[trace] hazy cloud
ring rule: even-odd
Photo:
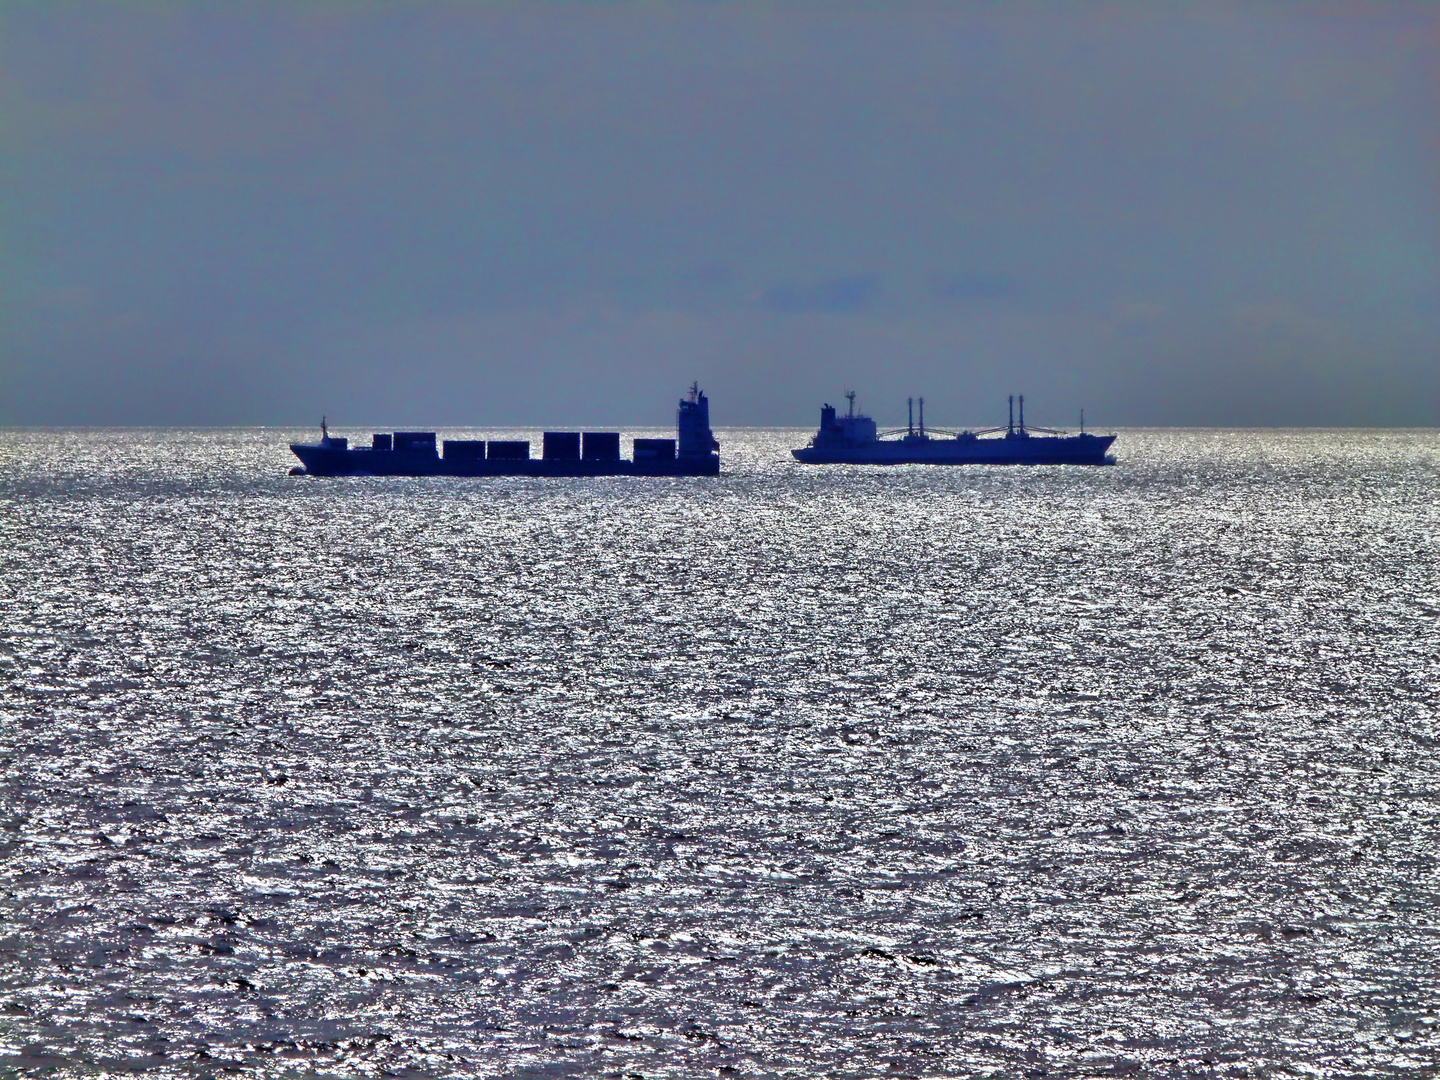
[[[938,273],[931,276],[931,289],[934,295],[945,300],[966,301],[1003,300],[1020,296],[1021,290],[1018,283],[1002,275],[968,274],[952,274]]]
[[[879,280],[874,274],[838,277],[806,285],[790,283],[773,286],[762,293],[760,300],[762,306],[770,310],[788,314],[821,312],[838,313],[855,313],[866,307],[875,297],[879,289]]]

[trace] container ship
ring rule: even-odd
[[[350,447],[348,438],[331,436],[323,419],[319,444],[291,444],[291,450],[304,464],[291,475],[334,476],[493,476],[570,477],[599,476],[718,476],[720,446],[710,429],[707,397],[696,384],[678,406],[676,439],[634,438],[631,459],[621,458],[621,433],[612,431],[552,431],[543,433],[540,457],[533,457],[529,440],[443,440],[437,443],[436,432],[396,432],[372,434],[370,446]]]
[[[1084,433],[1082,412],[1080,435],[1043,428],[1026,428],[1024,417],[1024,396],[1019,396],[1020,413],[1018,426],[1015,417],[1015,396],[1010,397],[1010,418],[1007,426],[970,431],[927,431],[924,422],[924,399],[920,398],[920,421],[917,429],[914,419],[914,399],[910,399],[908,428],[880,433],[873,419],[855,412],[855,392],[848,392],[849,413],[841,417],[829,403],[822,407],[820,428],[808,446],[792,450],[793,457],[806,464],[943,464],[1040,465],[1044,464],[1113,465],[1116,460],[1107,453],[1117,436]]]

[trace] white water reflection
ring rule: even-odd
[[[719,480],[290,480],[282,432],[4,433],[0,504],[4,937],[0,944],[0,1052],[9,1068],[211,1074],[223,1069],[419,1074],[1041,1074],[1249,1075],[1287,1065],[1331,1076],[1407,1073],[1435,1061],[1437,619],[1440,615],[1440,439],[1432,432],[1125,432],[1116,469],[807,469],[787,459],[798,432],[727,431]]]

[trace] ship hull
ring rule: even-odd
[[[961,439],[885,440],[849,447],[807,447],[792,450],[793,457],[805,464],[936,465],[1106,465],[1115,461],[1106,453],[1116,437],[1087,435],[1059,437],[1031,436]]]
[[[449,459],[431,454],[361,449],[339,449],[317,445],[291,444],[291,450],[301,461],[307,474],[315,476],[397,476],[412,477],[435,476],[458,477],[502,476],[555,477],[636,476],[711,476],[719,474],[719,456],[683,457],[650,461],[524,458],[510,459]]]

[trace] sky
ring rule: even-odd
[[[0,5],[0,424],[144,425],[309,424],[415,426],[591,423],[665,426],[692,379],[709,391],[716,425],[815,425],[819,406],[851,389],[882,424],[904,421],[905,397],[924,394],[932,425],[1003,423],[1006,394],[1025,393],[1032,423],[1111,425],[1440,425],[1440,4],[779,3],[8,3]]]

